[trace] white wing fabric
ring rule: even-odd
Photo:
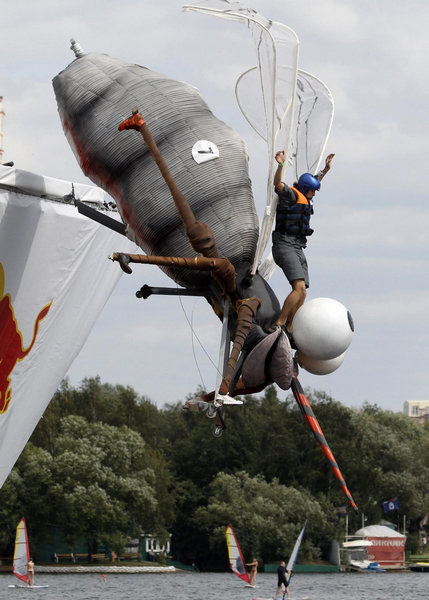
[[[0,488],[4,482],[69,367],[83,345],[103,307],[120,277],[120,270],[106,257],[119,245],[125,251],[133,251],[136,247],[129,240],[79,214],[74,205],[63,202],[63,197],[71,193],[71,183],[46,177],[25,171],[0,166]],[[76,195],[83,200],[98,201],[101,205],[109,198],[102,190],[82,184],[74,184]],[[117,218],[118,214],[109,212],[110,217]]]
[[[296,91],[294,127],[292,141],[292,154],[291,159],[293,164],[295,181],[302,174],[306,172],[314,174],[318,172],[330,132],[334,113],[334,102],[330,89],[319,79],[306,71],[298,70]]]
[[[291,150],[288,163],[293,167],[293,177],[296,181],[302,173],[308,172],[316,174],[320,165],[331,129],[334,111],[334,102],[331,92],[324,83],[313,75],[298,69],[296,92],[294,125],[291,135]],[[267,142],[267,133],[265,127],[265,117],[263,107],[262,92],[259,87],[257,67],[253,67],[240,76],[236,84],[236,96],[238,104],[242,113],[253,129]],[[290,70],[286,67],[279,67],[278,74],[286,83],[290,78]],[[279,90],[286,87],[280,83]]]
[[[291,149],[291,138],[289,134],[293,126],[296,79],[298,60],[298,39],[294,31],[285,25],[268,19],[256,11],[246,7],[239,2],[230,2],[226,0],[204,0],[196,5],[184,5],[184,9],[241,22],[247,26],[251,32],[257,55],[257,64],[256,71],[263,108],[264,123],[260,125],[264,138],[267,142],[268,159],[267,200],[252,271],[255,272],[270,238],[277,200],[273,188],[274,154],[277,149],[284,149],[288,160]]]

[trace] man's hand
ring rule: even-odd
[[[336,154],[330,154],[326,157],[325,162],[325,167],[318,173],[316,177],[321,181],[326,174],[330,169],[332,160],[335,155]]]
[[[275,157],[276,162],[277,160],[278,166],[274,175],[274,184],[276,192],[282,192],[285,188],[285,184],[281,180],[282,172],[282,168],[284,165],[286,158],[284,149],[276,152]]]
[[[275,157],[275,159],[279,165],[279,166],[283,166],[284,162],[285,162],[286,158],[284,150],[276,152]]]
[[[336,154],[330,154],[326,157],[325,162],[325,169],[323,170],[327,171],[330,169],[331,163],[332,160],[335,155]]]

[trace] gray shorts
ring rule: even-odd
[[[274,261],[282,269],[290,284],[299,279],[304,280],[307,289],[309,286],[309,279],[308,266],[302,245],[298,238],[274,232],[273,235],[273,246],[272,250]]]

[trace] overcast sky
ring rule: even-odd
[[[337,155],[315,203],[314,232],[306,252],[310,269],[309,298],[331,297],[348,306],[355,323],[355,334],[342,367],[331,375],[319,377],[300,371],[301,384],[325,391],[347,406],[359,407],[366,401],[394,411],[401,411],[405,400],[429,400],[429,193],[427,188],[429,79],[427,72],[429,4],[428,0],[249,0],[247,5],[295,30],[300,40],[300,68],[316,75],[329,86],[335,101],[335,116],[327,151]],[[0,87],[5,115],[3,126],[4,161],[14,160],[15,167],[58,178],[90,183],[81,172],[62,131],[51,82],[53,77],[73,60],[69,38],[74,37],[85,50],[98,52],[141,65],[196,86],[215,115],[239,132],[248,144],[253,191],[260,215],[265,201],[266,149],[244,120],[235,102],[234,87],[237,77],[256,62],[249,33],[243,25],[181,10],[181,0],[61,0],[16,1],[16,2],[1,2],[2,59],[0,63]],[[169,286],[171,282],[154,266],[140,267],[130,276],[123,276],[68,375],[75,386],[85,377],[99,375],[104,383],[129,385],[158,404],[182,400],[200,385],[212,390],[215,382],[220,326],[205,300],[156,297],[137,301],[135,291],[144,283]],[[281,302],[290,289],[281,271],[270,280]]]

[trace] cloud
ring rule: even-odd
[[[403,249],[405,244],[409,244],[413,249],[412,258],[417,259],[423,258],[418,252],[429,252],[429,238],[425,224],[429,222],[429,207],[425,199],[413,201],[413,209],[407,205],[409,201],[405,193],[401,196],[404,200],[403,205],[393,206],[385,200],[382,207],[378,207],[374,197],[365,198],[362,209],[354,204],[350,207],[347,198],[343,203],[341,212],[336,202],[334,206],[324,207],[321,199],[316,215],[313,219],[314,225],[317,229],[313,237],[323,238],[317,240],[317,244],[323,243],[335,249],[339,248],[343,250],[352,249],[361,254],[372,254],[367,251],[382,248],[385,253]],[[367,203],[375,203],[374,207],[367,207]],[[406,258],[398,256],[399,260]],[[313,242],[312,237],[309,244]]]
[[[354,306],[354,312],[359,315],[361,320],[370,323],[374,322],[378,324],[390,324],[394,326],[398,323],[403,322],[405,327],[410,327],[413,323],[419,328],[427,319],[427,307],[429,303],[429,292],[417,293],[407,290],[399,290],[393,295],[386,293],[383,295],[379,295],[375,298],[370,294],[359,296],[355,299]]]

